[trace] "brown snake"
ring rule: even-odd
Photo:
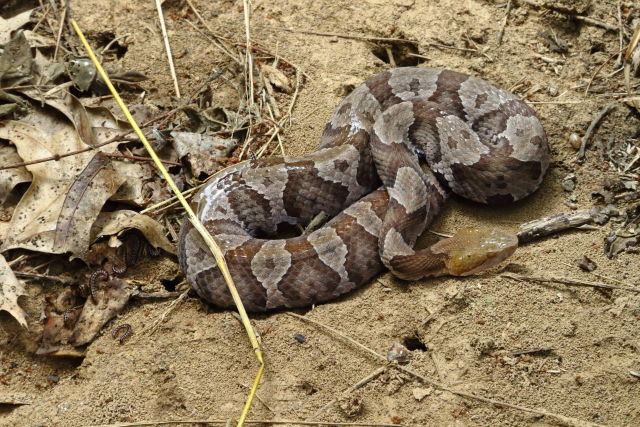
[[[410,280],[447,274],[468,275],[497,264],[515,251],[517,240],[512,234],[496,230],[466,229],[423,250],[412,250],[416,240],[440,209],[450,191],[479,203],[493,204],[521,200],[539,187],[549,163],[547,141],[542,125],[532,109],[509,92],[497,88],[483,80],[453,71],[424,68],[398,68],[373,76],[343,100],[327,124],[318,151],[296,158],[269,158],[240,163],[215,174],[191,201],[199,218],[221,246],[244,305],[250,311],[303,306],[328,301],[370,281],[386,267],[397,277]],[[233,307],[232,298],[211,254],[189,220],[184,220],[180,236],[179,261],[187,279],[202,298],[220,307]],[[322,211],[334,219],[308,235],[285,239],[271,239],[280,223],[305,224]]]

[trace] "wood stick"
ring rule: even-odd
[[[585,151],[588,144],[593,135],[595,130],[603,119],[613,110],[616,105],[615,103],[611,103],[604,107],[593,120],[589,126],[582,140],[581,146],[580,146],[577,158],[580,162],[584,160],[585,155]]]
[[[621,290],[628,291],[640,294],[640,288],[636,288],[624,286],[618,286],[595,282],[582,281],[565,278],[550,278],[527,276],[504,273],[500,276],[519,281],[526,281],[544,283],[558,283],[570,286],[589,287],[613,290]]]
[[[574,228],[584,224],[590,223],[603,216],[602,210],[597,208],[581,210],[568,213],[562,213],[530,221],[519,226],[521,230],[517,235],[519,243],[526,243],[536,239],[556,233],[570,228]]]
[[[160,0],[155,0],[158,16],[160,23],[162,34],[168,61],[171,75],[173,80],[176,97],[180,98],[181,96],[177,78],[170,45],[162,9],[161,2]]]

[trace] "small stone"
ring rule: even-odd
[[[579,149],[582,143],[582,137],[575,133],[571,133],[568,138],[569,142],[569,143],[575,150]]]
[[[47,376],[47,381],[51,383],[56,384],[59,382],[59,377],[58,375],[54,375],[52,374]]]
[[[565,191],[570,192],[574,191],[576,187],[576,183],[577,179],[575,174],[572,173],[567,175],[562,179],[561,185]]]
[[[548,92],[551,97],[554,97],[558,95],[558,90],[556,86],[550,85],[548,88]]]
[[[301,344],[306,342],[306,338],[304,335],[297,333],[292,337],[298,342],[301,343]]]
[[[387,360],[391,362],[392,361],[396,361],[401,364],[407,363],[411,358],[411,352],[403,345],[399,343],[394,343],[387,353]]]
[[[593,271],[597,268],[597,264],[587,256],[583,256],[583,257],[577,260],[576,261],[578,267],[584,271],[589,272]]]
[[[416,400],[419,401],[423,400],[426,396],[428,396],[433,392],[433,388],[418,388],[420,387],[412,389],[412,393],[413,395]]]

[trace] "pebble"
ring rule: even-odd
[[[433,388],[415,388],[411,391],[414,397],[417,401],[421,401],[425,397],[429,395],[433,392]]]
[[[567,175],[562,179],[561,185],[565,191],[570,192],[574,191],[576,187],[576,183],[577,179],[575,174],[572,173]]]
[[[293,335],[293,337],[297,342],[301,343],[301,344],[306,342],[306,338],[304,335],[297,333]]]
[[[411,352],[403,345],[399,343],[394,343],[387,353],[387,361],[396,361],[401,364],[409,362],[411,358]]]
[[[579,149],[582,143],[582,137],[575,133],[571,133],[568,138],[569,142],[569,143],[575,150]]]

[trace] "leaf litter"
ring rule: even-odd
[[[31,183],[21,195],[8,223],[2,222],[0,228],[0,252],[10,254],[28,251],[53,254],[69,254],[90,264],[91,258],[98,259],[91,247],[105,248],[94,241],[138,229],[151,245],[168,253],[176,253],[161,224],[150,217],[121,208],[120,204],[142,206],[151,199],[145,193],[145,184],[153,177],[150,166],[112,159],[109,155],[119,153],[119,143],[104,144],[128,133],[129,125],[113,115],[110,110],[89,98],[79,98],[71,92],[69,84],[59,81],[70,75],[76,79],[72,83],[83,93],[99,90],[103,84],[95,78],[95,72],[67,72],[82,60],[70,60],[66,65],[50,60],[37,47],[54,45],[19,29],[8,41],[0,58],[0,99],[6,102],[0,106],[0,116],[15,116],[16,120],[0,121],[0,207],[20,183]],[[93,339],[100,328],[126,305],[128,297],[121,301],[122,290],[133,288],[117,278],[109,278],[104,296],[107,304],[89,305],[81,294],[81,286],[66,287],[55,296],[50,295],[44,305],[44,327],[39,354],[58,354],[62,345],[83,345]],[[6,311],[26,328],[28,322],[24,311],[18,304],[18,297],[25,294],[25,289],[1,255],[0,276],[1,280],[0,309]],[[115,81],[133,88],[147,77],[133,70],[114,74]],[[9,29],[5,35],[29,22],[30,13],[26,12],[7,22],[0,22],[0,29]],[[57,86],[44,92],[35,82],[42,84],[56,82]],[[116,210],[103,212],[106,203],[115,203]],[[75,351],[66,348],[65,355]]]

